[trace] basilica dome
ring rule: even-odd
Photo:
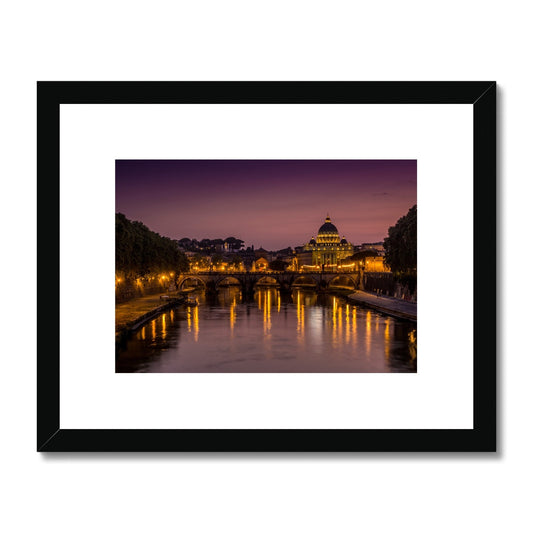
[[[338,231],[335,225],[331,221],[329,214],[325,220],[325,221],[319,229],[317,236],[317,243],[339,243],[340,239]]]
[[[319,228],[318,232],[319,236],[321,234],[337,234],[338,236],[338,231],[335,225],[331,223],[331,220],[329,216],[327,216],[323,225]]]
[[[353,254],[354,246],[343,237],[341,241],[337,228],[331,221],[329,214],[323,223],[320,227],[316,239],[312,237],[309,242],[303,245],[298,257],[298,261],[302,268],[318,269],[322,268],[322,272],[328,269],[336,269],[341,260]]]

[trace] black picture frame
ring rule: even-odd
[[[37,161],[38,235],[37,428],[37,450],[44,452],[73,451],[204,451],[365,452],[496,451],[496,83],[492,81],[457,82],[50,82],[37,82]],[[474,217],[474,318],[473,429],[342,429],[332,430],[310,429],[222,429],[126,429],[62,429],[60,423],[60,342],[59,319],[60,254],[59,221],[60,128],[59,113],[61,104],[185,104],[221,103],[260,104],[282,103],[299,104],[469,104],[473,105]]]

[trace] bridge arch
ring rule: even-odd
[[[184,288],[187,281],[192,280],[198,281],[202,284],[204,289],[206,289],[207,285],[205,281],[199,276],[191,275],[186,275],[181,279],[179,280],[177,284],[177,288],[178,290],[182,290]]]
[[[309,274],[303,274],[295,277],[292,283],[292,286],[314,286],[316,289],[319,285],[319,281],[313,276]]]
[[[233,284],[238,284],[241,289],[241,291],[244,287],[243,281],[235,276],[228,275],[222,277],[215,282],[215,287],[217,291],[221,286],[222,286],[229,281],[234,281],[235,283]]]
[[[358,282],[353,276],[346,274],[341,273],[334,277],[330,279],[327,286],[328,288],[337,286],[338,287],[347,287],[357,289]]]
[[[278,285],[281,283],[280,282],[278,278],[275,274],[273,275],[268,274],[259,278],[255,281],[254,285]]]

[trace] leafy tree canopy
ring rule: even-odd
[[[132,276],[142,276],[172,271],[177,273],[188,270],[188,262],[186,256],[178,249],[178,242],[154,232],[140,222],[128,220],[123,214],[117,212],[116,217],[115,258],[116,270]]]
[[[392,271],[407,274],[415,274],[417,266],[417,207],[415,204],[405,216],[401,217],[397,222],[395,226],[390,227],[388,231],[388,237],[384,238],[385,261]]]
[[[211,262],[214,267],[216,267],[220,265],[223,261],[224,259],[222,255],[218,254],[214,254],[211,258]]]
[[[375,257],[379,255],[379,254],[376,250],[372,249],[365,249],[367,250],[362,250],[355,252],[351,257],[350,255],[349,260],[357,262],[362,261],[369,257]]]

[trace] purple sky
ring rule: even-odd
[[[162,235],[175,239],[186,237],[198,239],[236,237],[245,241],[245,245],[275,250],[290,246],[302,245],[314,236],[328,213],[341,234],[354,244],[381,241],[387,234],[388,229],[416,203],[416,160],[116,160],[116,210],[132,220],[138,220]]]

